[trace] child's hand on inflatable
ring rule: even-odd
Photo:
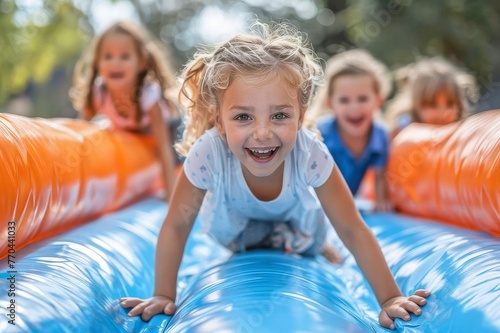
[[[400,318],[408,322],[411,318],[409,312],[411,312],[418,316],[421,315],[422,311],[420,307],[425,305],[427,301],[425,298],[429,296],[431,292],[424,290],[417,290],[412,296],[408,297],[399,296],[390,299],[383,304],[381,312],[379,316],[379,322],[382,326],[387,328],[394,329],[395,328],[394,323],[394,318]]]
[[[120,305],[124,308],[133,308],[128,314],[128,316],[134,316],[141,315],[141,318],[145,321],[149,321],[151,317],[156,314],[163,313],[167,315],[171,315],[175,312],[176,308],[175,304],[170,298],[163,296],[155,296],[145,300],[137,298],[120,298]]]

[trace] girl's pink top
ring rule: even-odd
[[[94,85],[93,98],[94,106],[98,114],[103,114],[109,119],[112,129],[119,129],[137,131],[146,131],[150,128],[151,122],[150,112],[154,105],[158,104],[162,113],[164,120],[167,121],[171,119],[171,113],[165,101],[160,87],[158,83],[146,83],[142,89],[140,101],[140,107],[143,113],[140,124],[136,124],[135,117],[135,110],[133,111],[126,117],[119,114],[116,109],[110,94],[107,91],[103,83],[96,82]]]

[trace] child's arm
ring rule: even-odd
[[[386,167],[382,168],[374,168],[375,180],[375,197],[376,201],[375,206],[376,211],[383,212],[388,212],[393,210],[393,205],[389,198],[388,191],[387,181],[386,176]]]
[[[410,319],[408,311],[420,316],[421,312],[420,306],[426,303],[425,299],[430,293],[419,289],[410,297],[403,297],[391,274],[378,243],[371,231],[365,224],[356,208],[351,194],[337,167],[334,168],[329,178],[322,186],[315,189],[324,210],[346,247],[350,250],[371,286],[382,309],[378,320],[383,327],[394,328],[394,318]]]
[[[161,110],[158,104],[155,104],[151,110],[152,131],[155,138],[157,148],[162,168],[163,177],[167,193],[166,198],[167,203],[172,194],[175,182],[175,158],[173,150],[173,143],[171,139],[170,130],[163,118]]]
[[[153,297],[144,300],[136,298],[121,298],[121,306],[125,308],[133,308],[128,315],[131,316],[142,315],[142,319],[147,321],[154,315],[160,313],[164,313],[169,315],[175,312],[176,285],[177,275],[187,238],[192,228],[195,219],[197,215],[205,194],[205,190],[197,189],[187,178],[183,170],[178,178],[166,218],[162,226],[158,237],[155,262],[155,284]]]

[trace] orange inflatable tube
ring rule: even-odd
[[[467,228],[486,231],[496,236],[500,236],[500,110],[477,113],[461,122],[439,127],[421,124],[411,124],[396,136],[392,144],[387,176],[392,199],[399,210],[409,214],[444,221],[448,223]]]
[[[0,187],[1,191],[0,212],[0,260],[7,256],[9,248],[17,250],[31,243],[67,229],[125,205],[160,188],[160,166],[156,159],[151,138],[124,132],[113,132],[99,129],[96,125],[80,120],[64,119],[33,119],[7,114],[0,114]]]

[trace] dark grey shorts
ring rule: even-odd
[[[321,253],[325,244],[327,231],[326,224],[320,223],[314,235],[304,237],[304,234],[294,229],[290,222],[285,222],[262,221],[254,220],[250,220],[244,230],[238,236],[234,242],[227,247],[236,252],[243,252],[250,249],[266,248],[271,249],[277,249],[289,252],[296,253],[307,256],[314,256]],[[297,250],[296,246],[289,247],[290,244],[300,244],[302,241],[302,249]]]

